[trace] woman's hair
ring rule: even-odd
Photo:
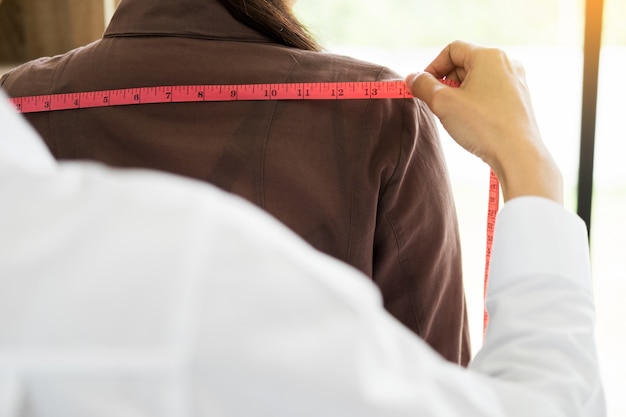
[[[305,50],[317,51],[321,50],[321,47],[304,26],[295,16],[287,5],[285,0],[219,0],[238,21],[285,45]]]

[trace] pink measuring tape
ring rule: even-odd
[[[44,95],[11,98],[10,102],[14,105],[18,112],[25,113],[43,112],[144,104],[195,102],[250,101],[285,100],[335,100],[358,99],[401,99],[413,97],[402,80],[392,81],[360,82],[294,83],[264,84],[210,85],[160,86]],[[499,206],[499,182],[492,170],[490,176],[487,226],[486,259],[484,281],[484,296],[486,300],[492,246],[496,217]],[[483,338],[487,328],[489,317],[485,304],[483,323]],[[443,83],[452,87],[458,87],[460,83],[444,78]]]

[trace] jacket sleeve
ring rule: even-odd
[[[394,101],[403,105],[402,111],[396,111],[390,122],[402,126],[401,131],[394,131],[392,126],[384,127],[381,134],[383,143],[399,142],[399,155],[393,174],[383,187],[379,201],[374,252],[373,279],[380,286],[386,309],[450,361],[466,365],[470,358],[470,344],[462,276],[462,269],[459,234],[455,208],[444,157],[433,116],[422,102],[415,100]],[[402,137],[391,137],[387,132],[391,132]],[[403,118],[399,123],[397,117]]]

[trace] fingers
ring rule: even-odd
[[[407,86],[410,90],[413,96],[425,102],[435,114],[437,114],[434,108],[433,110],[435,100],[434,99],[437,92],[444,88],[450,88],[441,83],[439,79],[427,72],[423,72],[421,73],[413,74],[409,75],[406,79]]]
[[[450,78],[460,82],[465,78],[466,71],[471,67],[472,58],[476,50],[481,48],[470,43],[460,41],[456,41],[451,43],[426,67],[425,72],[432,74],[436,78],[440,79],[444,77]]]

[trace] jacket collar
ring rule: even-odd
[[[104,38],[132,36],[169,36],[205,39],[246,41],[251,42],[271,42],[270,39],[251,28],[239,22],[216,0],[122,0],[104,34]]]

